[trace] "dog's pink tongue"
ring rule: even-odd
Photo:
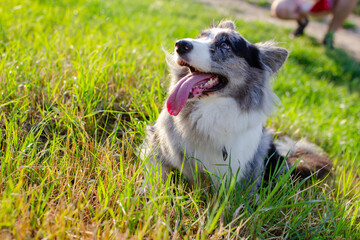
[[[208,80],[214,76],[210,74],[198,73],[191,73],[180,79],[172,90],[167,100],[167,109],[170,114],[175,116],[178,115],[181,110],[185,104],[189,96],[189,94],[193,86],[194,86],[200,82],[206,80]]]

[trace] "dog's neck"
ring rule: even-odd
[[[260,110],[256,110],[244,111],[239,108],[236,101],[232,98],[210,96],[198,100],[185,107],[183,111],[178,116],[173,119],[184,138],[194,144],[206,144],[221,151],[226,145],[242,135],[255,128],[257,129],[262,128],[266,118],[266,113]]]

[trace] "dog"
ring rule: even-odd
[[[272,42],[252,44],[236,31],[234,21],[223,20],[216,26],[205,30],[195,39],[187,38],[176,41],[174,54],[166,53],[167,61],[172,77],[169,94],[164,107],[155,123],[146,127],[146,137],[141,147],[140,156],[145,163],[149,172],[155,168],[165,180],[171,170],[179,170],[187,179],[190,185],[196,184],[195,170],[200,170],[202,180],[206,174],[214,187],[219,186],[222,180],[235,177],[237,182],[241,183],[245,182],[253,186],[253,191],[257,190],[264,179],[269,177],[271,172],[280,173],[294,165],[299,158],[302,160],[293,173],[305,177],[314,174],[321,178],[330,171],[332,164],[328,158],[320,154],[309,144],[297,144],[290,140],[280,144],[274,142],[272,133],[264,127],[265,120],[279,101],[270,86],[270,81],[273,75],[278,72],[288,57],[288,51]],[[282,168],[275,171],[276,165]]]

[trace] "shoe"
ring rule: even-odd
[[[305,20],[297,20],[298,26],[299,27],[292,32],[292,36],[295,37],[302,36],[304,34],[304,30],[306,26],[307,26],[309,22],[308,18],[305,18]]]
[[[333,42],[334,44],[334,33],[333,31],[329,31],[325,36],[323,41],[323,45],[327,48],[332,49],[334,49]]]

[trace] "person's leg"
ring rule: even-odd
[[[333,48],[333,36],[335,32],[343,26],[345,20],[355,7],[357,2],[357,0],[337,0],[334,7],[332,11],[333,15],[333,17],[329,25],[327,33],[324,38],[323,43],[326,47]]]
[[[333,11],[333,18],[329,26],[328,32],[329,31],[336,31],[342,27],[345,20],[355,7],[357,2],[357,0],[338,0],[335,4]]]
[[[308,22],[307,16],[303,8],[304,2],[301,0],[275,0],[272,5],[271,7],[271,11],[272,15],[281,19],[292,20],[297,20],[298,26],[292,33],[292,35],[296,37],[297,36],[303,35],[305,27],[307,26]]]
[[[297,20],[301,18],[300,8],[298,3],[300,2],[297,0],[275,0],[271,6],[271,14],[277,18],[289,20],[290,19]]]

